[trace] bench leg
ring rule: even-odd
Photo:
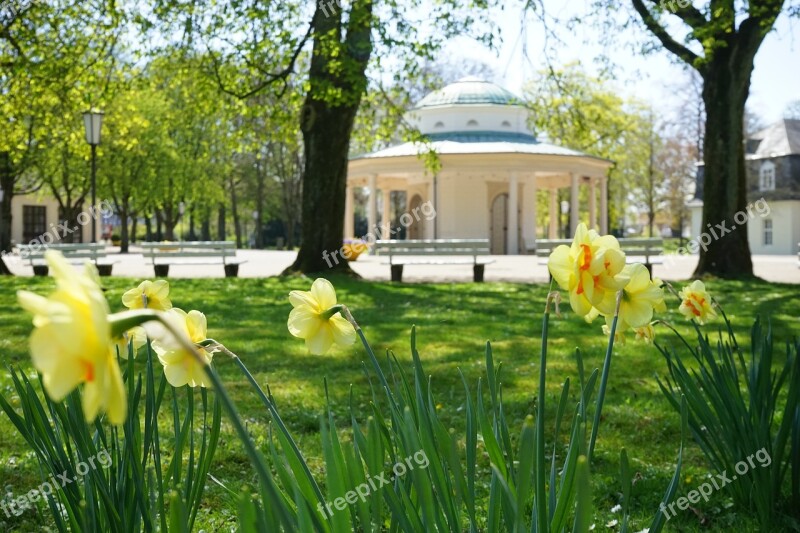
[[[99,276],[107,277],[112,275],[113,265],[114,264],[105,264],[101,265],[96,265],[98,272]]]
[[[645,262],[644,264],[646,268],[649,272],[652,279],[653,270],[653,267],[651,263],[649,262]]]
[[[47,276],[49,272],[49,267],[46,265],[34,265],[33,267],[34,275],[37,276]]]
[[[170,265],[166,264],[154,264],[154,272],[156,277],[161,277],[165,278],[168,277],[169,269]]]
[[[234,277],[232,278],[238,277],[239,264],[225,264],[224,267],[226,277],[229,278]]]
[[[484,272],[485,264],[474,264],[473,269],[474,277],[473,275],[474,282],[484,282]]]
[[[390,265],[391,273],[391,282],[402,282],[403,265],[401,264],[399,265]]]

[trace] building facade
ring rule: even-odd
[[[800,241],[800,120],[783,119],[747,139],[745,162],[747,177],[747,192],[748,208],[747,227],[749,244],[752,254],[769,255],[797,254]],[[704,170],[701,164],[698,168],[695,197],[689,204],[692,217],[692,236],[699,236],[703,231],[702,225],[703,189]]]

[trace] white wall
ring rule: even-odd
[[[489,238],[489,216],[487,204],[487,192],[486,179],[477,177],[464,175],[446,175],[438,177],[438,203],[437,210],[438,238],[446,239],[465,238]]]
[[[749,246],[753,254],[764,255],[793,255],[798,253],[798,243],[800,243],[800,201],[796,200],[772,201],[768,202],[769,210],[762,208],[760,212],[756,207],[750,208],[747,224]],[[702,206],[692,205],[690,209],[691,217],[691,238],[695,238],[702,233]],[[766,219],[771,220],[773,229],[773,245],[764,245],[764,223]],[[726,225],[731,228],[731,222]]]
[[[756,210],[754,217],[748,221],[748,238],[752,254],[773,255],[771,254],[792,255],[798,253],[798,242],[800,242],[800,201],[775,201],[769,202],[769,215],[762,217]],[[773,238],[772,245],[764,244],[764,220],[772,220]]]
[[[52,242],[58,242],[63,231],[57,228],[59,208],[57,201],[51,197],[38,194],[20,196],[19,194],[12,199],[12,224],[11,239],[14,244],[29,244],[23,241],[23,206],[46,206],[46,228],[49,234],[53,236]],[[91,222],[79,228],[82,232],[83,242],[91,242]],[[98,234],[102,229],[102,218],[98,214],[97,227]],[[49,243],[50,238],[46,237],[43,240],[44,243]]]
[[[531,134],[527,124],[528,111],[520,106],[484,104],[447,106],[432,108],[425,108],[409,113],[408,119],[424,133],[430,133],[482,131],[495,131]],[[475,127],[467,125],[470,120],[474,120],[478,123]],[[443,126],[435,127],[440,121]],[[502,124],[508,121],[508,125]]]

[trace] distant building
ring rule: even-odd
[[[607,175],[614,162],[588,154],[537,140],[528,128],[528,111],[514,94],[499,86],[476,78],[465,78],[425,96],[405,117],[427,138],[440,159],[441,167],[436,173],[429,172],[420,156],[430,148],[418,142],[408,142],[351,158],[349,162],[345,218],[345,238],[354,237],[355,188],[362,187],[370,189],[367,209],[370,232],[376,227],[378,216],[378,196],[383,195],[382,238],[396,238],[387,222],[392,220],[390,194],[394,191],[405,191],[407,214],[428,203],[435,206],[435,219],[414,221],[406,230],[408,239],[489,239],[492,254],[519,254],[535,248],[536,238],[541,234],[557,239],[557,216],[569,210],[571,235],[580,220],[607,233]],[[547,232],[536,228],[537,193],[549,195]],[[563,208],[557,200],[560,188],[570,189],[570,200]],[[587,189],[588,203],[580,204],[580,188]]]
[[[74,221],[68,225],[58,226],[63,221],[58,202],[51,196],[39,192],[26,195],[16,195],[11,199],[12,214],[11,237],[12,244],[45,244],[58,243],[62,239],[67,239],[66,234],[72,237],[73,242],[91,242],[91,224],[79,224]],[[98,218],[97,227],[100,235],[102,227],[102,220]]]
[[[769,206],[768,213],[758,212],[748,220],[748,238],[751,252],[755,254],[797,254],[800,240],[800,120],[785,119],[760,131],[745,141],[745,162],[747,177],[747,202],[753,204],[763,198]],[[704,168],[701,164],[698,168],[695,197],[690,203],[692,236],[696,237],[703,232],[702,221]]]

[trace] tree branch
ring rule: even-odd
[[[314,28],[313,23],[310,23],[305,34],[295,48],[290,58],[289,64],[283,69],[275,73],[265,73],[266,77],[255,86],[244,92],[240,92],[227,86],[222,78],[220,70],[220,62],[207,43],[206,48],[211,59],[212,69],[219,88],[222,92],[240,99],[246,99],[256,94],[273,83],[280,81],[284,84],[282,88],[277,95],[278,99],[283,96],[289,87],[288,78],[294,71],[295,65],[299,56],[312,34]]]
[[[696,69],[699,68],[695,65],[701,57],[696,54],[683,45],[677,42],[655,18],[645,5],[642,0],[632,0],[633,6],[641,18],[648,30],[656,36],[665,48],[686,63]]]

